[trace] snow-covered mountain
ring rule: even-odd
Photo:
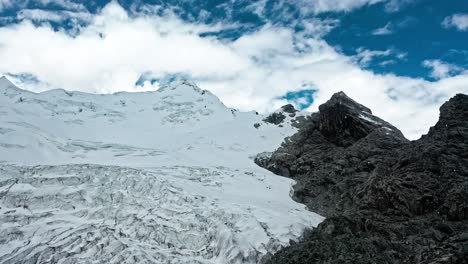
[[[258,153],[275,150],[286,137],[297,131],[292,124],[301,113],[289,113],[279,114],[286,118],[278,125],[262,121],[267,117],[254,112],[241,112],[225,107],[217,97],[193,84],[182,81],[153,92],[100,95],[54,90],[36,94],[17,88],[5,78],[0,78],[0,234],[0,263],[258,263],[264,255],[275,252],[281,247],[300,237],[304,229],[316,226],[323,218],[290,199],[292,180],[274,175],[254,164],[253,159]]]

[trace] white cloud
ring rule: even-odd
[[[76,3],[72,1],[68,0],[31,0],[33,1],[40,4],[44,6],[52,4],[67,10],[80,11],[85,11],[86,9],[84,5],[80,3]]]
[[[446,28],[451,28],[453,27],[461,31],[465,31],[468,30],[468,14],[454,14],[456,15],[449,16],[444,19],[442,23],[442,26]]]
[[[355,62],[362,66],[368,66],[371,61],[375,58],[384,58],[392,56],[400,60],[402,60],[406,58],[407,54],[405,53],[397,52],[397,51],[393,49],[379,50],[372,50],[366,49],[361,47],[356,50],[357,54],[356,55],[352,57]],[[383,64],[388,64],[388,61],[385,63]]]
[[[339,25],[339,21],[335,19],[326,19],[322,20],[315,18],[313,19],[304,19],[301,21],[304,28],[304,31],[307,35],[315,37],[319,37],[323,36],[327,34],[333,29]]]
[[[278,0],[274,1],[269,1],[269,7],[275,11],[279,11],[281,13],[286,17],[288,9],[292,6],[298,7],[296,11],[300,13],[303,17],[309,14],[317,14],[327,12],[345,12],[362,7],[367,5],[371,5],[382,2],[386,1],[388,0],[297,0],[293,1],[287,0]],[[260,16],[264,16],[265,9],[268,0],[260,0],[258,1],[253,1],[247,8],[251,10],[256,14]],[[297,13],[293,12],[287,19],[291,19],[297,16]]]
[[[17,13],[17,18],[21,20],[25,19],[37,22],[46,22],[50,21],[57,22],[61,22],[67,19],[75,19],[83,22],[87,22],[91,21],[93,17],[90,13],[86,12],[82,12],[62,11],[64,10],[58,11],[53,11],[38,9],[24,9]]]
[[[419,0],[389,0],[385,6],[386,11],[391,12],[395,12],[399,11],[403,8],[410,4],[415,2]]]
[[[172,15],[131,17],[115,2],[111,2],[73,37],[62,31],[55,31],[46,24],[36,26],[26,20],[18,24],[0,28],[0,73],[22,74],[29,73],[36,77],[24,81],[20,78],[13,78],[22,87],[36,91],[53,88],[62,88],[87,92],[106,93],[121,91],[138,91],[157,88],[159,83],[144,82],[142,86],[135,84],[142,74],[162,78],[167,74],[183,74],[190,77],[201,87],[212,91],[227,105],[245,110],[270,111],[285,103],[280,97],[288,92],[302,89],[304,82],[317,89],[316,100],[309,110],[315,110],[319,104],[324,102],[335,92],[342,90],[355,99],[370,107],[378,115],[400,127],[406,135],[413,138],[426,131],[436,120],[439,105],[457,92],[468,92],[468,74],[444,78],[437,82],[387,75],[378,75],[362,69],[354,60],[341,54],[318,36],[310,38],[289,29],[268,25],[257,31],[246,34],[234,41],[226,40],[221,41],[213,37],[200,37],[199,33],[217,31],[227,26],[221,24],[215,25],[192,24],[185,22]]]
[[[353,9],[361,7],[366,5],[370,5],[384,1],[385,0],[320,0],[308,1],[302,0],[305,2],[310,4],[316,13],[318,13],[330,11],[349,11]]]
[[[74,2],[69,0],[0,0],[0,12],[4,9],[14,7],[19,10],[25,8],[28,4],[32,4],[36,6],[38,5],[43,7],[49,5],[53,5],[60,8],[67,10],[74,11],[86,11],[86,7],[83,4]]]
[[[432,70],[430,74],[431,77],[435,79],[441,79],[445,78],[458,74],[464,70],[464,69],[456,65],[451,64],[444,62],[440,60],[426,60],[422,63],[424,67],[429,68]]]
[[[2,11],[7,8],[11,7],[14,3],[14,1],[10,0],[0,0],[0,11]]]
[[[357,51],[357,55],[354,56],[355,60],[361,65],[365,66],[369,64],[375,57],[387,57],[393,52],[389,49],[382,51],[365,49],[360,47]]]
[[[372,35],[388,35],[393,33],[393,30],[391,29],[392,25],[389,21],[384,27],[378,28],[373,31],[372,30]]]

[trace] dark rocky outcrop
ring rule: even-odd
[[[328,217],[318,228],[306,233],[303,240],[283,249],[269,259],[268,263],[458,263],[468,263],[468,96],[459,94],[440,107],[440,119],[427,135],[416,141],[408,142],[397,128],[373,115],[369,109],[357,103],[342,93],[337,93],[315,113],[302,122],[299,132],[286,140],[284,144],[270,156],[263,155],[256,163],[278,174],[294,178],[297,182],[294,188],[294,199],[307,205],[309,209]]]
[[[282,105],[281,110],[284,111],[282,112],[289,113],[289,115],[293,117],[294,115],[295,117],[295,113],[298,112],[292,104],[288,104],[283,106]]]
[[[264,122],[269,123],[276,125],[280,125],[286,119],[286,115],[288,115],[292,117],[296,116],[297,111],[292,104],[288,104],[283,106],[278,110],[278,111],[271,114],[264,119],[263,120]]]
[[[264,122],[273,124],[278,125],[282,123],[286,117],[282,112],[277,112],[273,113],[268,116],[263,120]]]

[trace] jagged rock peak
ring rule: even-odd
[[[462,120],[466,121],[467,119],[468,121],[468,95],[462,94],[458,94],[453,97],[447,102],[443,104],[440,108],[440,121],[444,121],[448,119],[452,119],[461,121]]]
[[[281,109],[282,111],[288,113],[293,114],[297,112],[298,112],[292,104],[287,104],[281,107]]]
[[[440,115],[439,120],[435,126],[431,128],[427,136],[423,136],[423,138],[432,138],[440,140],[449,140],[463,138],[468,138],[468,95],[461,94],[457,94],[444,104],[440,108]]]
[[[372,114],[372,111],[368,108],[360,104],[349,97],[343,92],[341,91],[332,95],[332,96],[329,101],[328,101],[320,106],[319,105],[319,110],[322,111],[322,109],[336,107],[338,106],[343,109],[352,109],[356,110],[370,114]]]
[[[371,110],[350,98],[343,92],[338,92],[333,95],[329,101],[319,106],[319,117],[318,128],[324,137],[331,142],[339,146],[348,147],[358,140],[367,136],[372,132],[382,128],[386,130],[395,132],[399,137],[402,136],[401,132],[391,124],[373,115]]]

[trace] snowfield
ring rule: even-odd
[[[0,234],[0,263],[259,263],[264,256],[299,238],[304,230],[315,226],[324,219],[295,202],[289,196],[293,181],[273,174],[255,165],[253,159],[259,152],[272,151],[280,145],[284,138],[294,133],[295,129],[291,124],[294,118],[288,115],[281,126],[262,122],[265,116],[252,112],[240,112],[226,107],[214,95],[187,82],[181,82],[152,92],[99,95],[55,90],[36,94],[17,88],[5,78],[0,78]]]

